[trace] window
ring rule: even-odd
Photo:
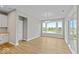
[[[58,34],[63,34],[63,25],[62,21],[46,21],[42,23],[42,31],[43,33],[47,33]]]
[[[72,19],[69,23],[69,29],[70,35],[73,39],[77,39],[77,30],[76,32],[77,28],[77,21],[73,19],[73,21]]]
[[[47,23],[47,32],[50,33],[56,33],[56,22],[51,22]]]
[[[70,34],[68,36],[69,40],[68,40],[70,45],[74,52],[75,50],[77,53],[77,36],[78,38],[77,33],[77,20],[73,18],[74,19],[70,19],[69,22],[69,30],[68,34]]]

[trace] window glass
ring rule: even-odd
[[[46,21],[42,23],[42,32],[47,33],[59,34],[63,34],[63,25],[62,21]]]
[[[52,33],[56,33],[56,22],[51,22],[47,23],[47,32]]]
[[[71,47],[74,51],[77,51],[77,20],[75,19],[70,19],[69,22],[69,33],[68,31],[69,35],[68,38],[69,36],[69,40],[68,40]]]
[[[75,20],[71,20],[69,24],[70,25],[70,29],[69,29],[71,37],[73,37],[73,39],[76,39],[77,37],[77,30],[76,32],[77,28],[76,24],[77,26],[77,21]]]
[[[46,32],[46,23],[42,23],[42,32]]]
[[[63,28],[62,21],[58,21],[57,23],[58,27],[57,29],[57,33],[63,33]]]

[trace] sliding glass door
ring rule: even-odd
[[[77,52],[77,20],[73,18],[74,19],[70,19],[69,22],[69,43],[73,51]]]

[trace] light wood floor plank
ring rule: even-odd
[[[20,42],[19,46],[14,46],[8,43],[1,45],[0,46],[0,53],[3,54],[69,54],[70,52],[70,51],[67,45],[64,40],[65,39],[60,39],[48,37],[39,37],[41,38],[37,38],[27,42],[25,41],[20,41],[19,44]]]

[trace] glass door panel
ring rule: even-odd
[[[72,19],[70,20],[69,21],[69,42],[71,46],[71,48],[75,51],[77,51],[77,20],[76,19]]]

